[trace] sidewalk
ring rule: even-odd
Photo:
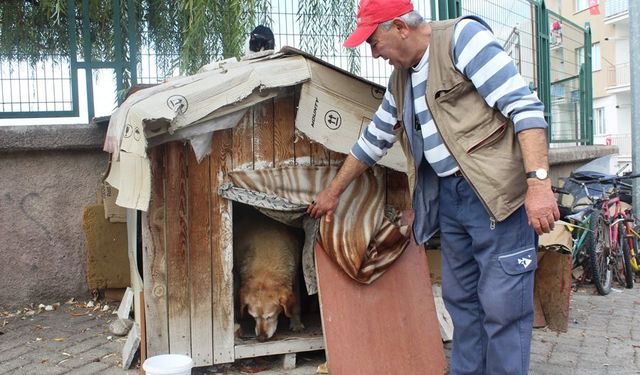
[[[113,336],[108,329],[109,323],[116,318],[117,305],[87,308],[85,302],[63,304],[53,311],[34,311],[33,316],[22,313],[0,311],[0,374],[139,374],[139,369],[122,370],[121,365],[121,350],[127,338]],[[530,374],[540,375],[571,374],[625,375],[640,374],[640,286],[630,290],[616,289],[608,296],[603,297],[595,294],[592,286],[582,286],[572,296],[569,332],[561,334],[545,329],[534,329]],[[243,374],[242,370],[264,368],[259,375],[294,374],[299,375],[314,374],[323,356],[301,353],[298,357],[298,369],[287,371],[280,370],[278,358],[244,361],[245,367],[224,365],[196,368],[193,374]],[[446,345],[445,352],[448,356],[450,345]]]

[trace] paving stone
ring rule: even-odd
[[[14,358],[10,360],[4,361],[0,361],[0,374],[13,374],[21,367],[30,364],[32,360],[21,357],[17,357],[19,358]]]
[[[72,375],[79,375],[94,374],[101,371],[109,368],[108,364],[100,362],[91,362],[75,369],[65,374]],[[125,372],[121,369],[119,374],[123,374]]]
[[[80,367],[85,364],[95,362],[101,362],[101,358],[106,355],[110,354],[110,351],[103,347],[98,347],[84,352],[72,357],[68,360],[61,364],[63,366],[67,368],[76,368]]]
[[[0,363],[14,359],[30,351],[30,348],[26,347],[23,345],[15,347],[14,347],[8,350],[0,352]]]
[[[96,336],[82,341],[79,343],[65,349],[65,352],[74,355],[81,353],[100,346],[105,344],[107,341],[106,337]]]
[[[68,369],[61,367],[38,363],[33,363],[20,368],[15,370],[14,374],[19,375],[17,374],[31,375],[35,374],[40,375],[57,375],[67,373]]]

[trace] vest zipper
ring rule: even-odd
[[[468,178],[465,172],[458,161],[448,145],[446,140],[442,136],[442,132],[441,132],[437,123],[434,118],[432,118],[435,126],[441,137],[443,143],[448,150],[450,154],[454,159],[458,165],[460,171],[465,178],[468,183],[471,187],[489,215],[490,219],[490,229],[494,231],[496,221],[495,217],[493,213],[488,206],[476,188]],[[428,108],[428,102],[427,105]]]

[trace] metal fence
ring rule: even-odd
[[[477,15],[488,23],[505,50],[514,60],[520,72],[545,103],[550,142],[588,144],[592,142],[591,121],[591,98],[590,73],[590,41],[584,49],[588,30],[546,10],[543,1],[523,0],[414,0],[415,7],[427,20],[451,18],[461,15]],[[94,117],[94,102],[105,101],[103,91],[94,101],[94,88],[105,90],[99,81],[109,80],[111,108],[117,104],[115,93],[127,86],[126,82],[152,84],[162,82],[168,77],[179,74],[175,64],[167,63],[176,60],[178,56],[158,56],[152,45],[144,44],[128,46],[133,61],[126,61],[125,56],[114,55],[114,61],[96,61],[91,55],[94,47],[85,35],[90,35],[88,10],[90,6],[82,6],[82,21],[70,27],[81,27],[82,48],[76,52],[73,48],[69,59],[59,56],[34,64],[19,62],[7,56],[0,56],[0,78],[2,101],[0,108],[0,118],[80,116]],[[332,64],[384,85],[393,69],[384,60],[372,58],[370,50],[366,44],[353,51],[342,48],[342,37],[335,35],[316,35],[332,47],[329,52],[319,52],[302,37],[311,32],[322,33],[322,28],[302,29],[299,0],[272,0],[270,19],[276,42],[276,49],[286,45],[305,50]],[[105,0],[111,5],[113,14],[120,14],[119,6],[124,5],[130,10],[135,0]],[[89,0],[68,0],[69,14],[74,14],[76,1],[88,5]],[[337,17],[354,17],[354,15],[325,15],[321,22],[334,22]],[[121,29],[115,22],[125,22],[114,16],[113,30]],[[122,42],[123,36],[114,31],[114,38]],[[129,14],[126,21],[130,23],[135,15]],[[134,41],[138,39],[129,35],[127,40]],[[75,41],[69,41],[70,48],[75,46]],[[85,110],[79,111],[81,101]],[[125,67],[130,67],[128,77]]]

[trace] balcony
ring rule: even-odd
[[[630,63],[623,63],[607,67],[607,90],[609,93],[613,93],[612,91],[618,92],[630,90]]]
[[[623,21],[627,22],[629,14],[629,0],[606,0],[605,4],[605,11],[604,24],[610,24],[617,23]]]

